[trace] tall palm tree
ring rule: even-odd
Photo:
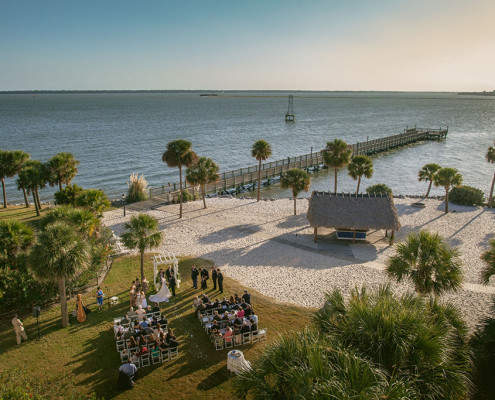
[[[418,181],[424,181],[428,182],[429,180],[429,184],[426,195],[426,199],[429,195],[431,189],[432,183],[433,185],[435,175],[438,170],[441,169],[441,166],[435,163],[428,163],[430,164],[425,164],[418,172]]]
[[[25,163],[30,159],[30,155],[23,151],[19,150],[9,151],[10,155],[10,164],[7,176],[12,177],[19,173]],[[26,190],[23,188],[23,193],[26,207],[29,207],[29,202],[27,196]]]
[[[126,231],[121,235],[121,239],[124,246],[130,249],[135,249],[139,250],[141,258],[141,280],[144,281],[144,255],[146,250],[158,247],[161,243],[163,235],[158,229],[158,220],[146,214],[139,214],[131,217],[130,221],[124,224]]]
[[[481,259],[485,262],[485,266],[482,270],[482,280],[486,285],[489,281],[491,276],[495,274],[495,239],[491,239],[489,243],[490,244],[490,248],[482,254]]]
[[[358,180],[356,195],[359,193],[359,189],[362,175],[369,179],[373,174],[373,163],[370,157],[363,155],[358,155],[354,156],[348,166],[348,170],[349,174],[354,180]]]
[[[66,295],[66,280],[74,277],[89,265],[90,258],[88,245],[81,235],[74,231],[72,226],[62,221],[59,221],[48,225],[38,234],[37,243],[33,248],[30,257],[30,267],[36,277],[41,280],[52,281],[58,281],[61,305],[61,310],[62,324],[65,328],[69,325]]]
[[[0,220],[0,258],[5,257],[7,264],[13,269],[16,265],[16,261],[19,254],[26,251],[34,242],[34,230],[22,222],[17,220]]]
[[[422,229],[419,233],[411,233],[406,240],[396,245],[396,253],[388,260],[386,269],[388,276],[395,279],[400,282],[406,277],[410,278],[414,285],[417,292],[421,295],[426,295],[432,293],[439,295],[446,291],[460,289],[463,275],[458,251],[452,248],[442,239],[438,233],[434,234]]]
[[[182,139],[178,139],[168,143],[165,151],[162,156],[162,161],[166,163],[170,167],[179,167],[180,183],[180,213],[179,218],[182,218],[182,202],[183,198],[182,179],[182,167],[184,166],[189,167],[197,162],[198,157],[196,153],[192,150],[192,143],[188,141]]]
[[[445,200],[446,204],[445,209],[445,213],[448,213],[449,192],[452,187],[457,187],[461,185],[463,180],[462,176],[457,169],[448,167],[446,168],[442,168],[437,171],[434,177],[434,186],[441,186],[445,188],[446,194],[446,198]]]
[[[40,213],[41,206],[39,196],[39,189],[46,187],[46,172],[42,163],[38,160],[29,160],[24,163],[22,169],[18,173],[17,184],[18,188],[22,188],[27,190],[27,192],[32,194],[35,205],[36,212],[39,217]]]
[[[217,164],[211,159],[206,157],[201,157],[196,164],[189,167],[186,171],[186,181],[193,185],[200,185],[204,207],[205,209],[207,208],[205,198],[205,186],[210,183],[218,180],[219,178],[218,171],[219,173],[219,168]]]
[[[281,185],[283,189],[291,188],[294,202],[294,215],[296,215],[296,203],[297,195],[302,191],[309,191],[310,187],[311,180],[309,176],[305,171],[295,168],[289,169],[286,173],[282,175],[281,180]]]
[[[338,170],[344,168],[350,163],[352,154],[352,150],[350,146],[344,141],[340,139],[336,139],[332,142],[328,142],[323,152],[323,160],[326,165],[330,167],[334,168],[334,192],[337,193],[337,178]]]
[[[495,164],[495,147],[491,146],[487,149],[486,158],[487,162],[492,163],[490,164]],[[491,207],[493,206],[493,194],[495,182],[495,172],[492,179],[489,198],[488,202],[488,206]]]
[[[9,151],[4,151],[0,150],[0,179],[2,182],[3,195],[4,203],[4,208],[7,208],[7,200],[5,184],[5,177],[11,178],[15,176],[20,170],[25,162],[30,158],[29,154],[19,150]],[[25,190],[24,192],[24,197],[27,204],[27,198]]]
[[[267,141],[263,140],[258,140],[253,144],[251,153],[254,158],[259,161],[258,172],[258,187],[257,200],[259,203],[260,199],[261,177],[261,166],[262,162],[270,157],[272,153],[271,146]]]
[[[50,158],[46,164],[48,175],[48,183],[52,186],[58,185],[61,192],[62,188],[62,184],[69,184],[74,178],[77,175],[78,171],[77,165],[79,164],[79,161],[75,160],[73,154],[68,152],[61,152]]]
[[[7,200],[5,184],[5,180],[10,163],[9,156],[9,152],[0,149],[0,179],[2,183],[3,194],[4,208],[7,208]]]

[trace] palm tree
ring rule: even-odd
[[[61,152],[49,159],[46,165],[47,170],[48,174],[48,182],[50,186],[54,186],[58,184],[60,192],[62,189],[62,184],[69,184],[74,178],[78,172],[77,165],[80,163],[74,157],[71,153],[65,152]]]
[[[252,157],[256,158],[259,162],[258,171],[258,187],[257,200],[259,203],[260,199],[261,175],[261,165],[262,161],[266,160],[271,156],[272,152],[270,144],[264,140],[258,140],[253,144],[251,154],[252,152]]]
[[[5,177],[7,176],[7,172],[10,164],[9,156],[9,152],[8,151],[0,150],[0,179],[2,183],[3,194],[4,208],[7,208],[7,201],[5,183]]]
[[[39,217],[40,213],[41,206],[39,198],[39,189],[46,187],[46,172],[42,163],[38,160],[29,160],[24,163],[22,169],[18,173],[17,185],[20,190],[20,188],[28,190],[26,191],[32,194],[35,205],[36,212]]]
[[[296,215],[296,202],[297,196],[302,190],[307,192],[310,188],[310,183],[311,181],[309,175],[305,171],[295,168],[289,169],[286,173],[282,175],[281,180],[281,185],[283,189],[291,188],[294,202],[294,215]]]
[[[94,215],[100,217],[104,209],[108,208],[111,204],[103,190],[99,189],[85,189],[76,199],[76,205],[80,207],[88,208]]]
[[[162,232],[158,231],[158,220],[146,214],[139,214],[131,217],[130,221],[124,224],[126,231],[121,235],[121,239],[124,246],[130,249],[138,249],[141,256],[141,281],[144,281],[144,255],[146,250],[158,247],[161,243],[163,236]]]
[[[0,256],[5,256],[8,265],[13,268],[17,265],[16,261],[19,254],[26,251],[34,242],[34,230],[22,222],[17,220],[0,220]]]
[[[373,163],[370,157],[363,155],[358,155],[353,157],[348,167],[349,174],[354,180],[358,180],[356,195],[359,193],[359,188],[362,176],[364,175],[368,179],[372,177],[373,173]]]
[[[495,239],[491,239],[489,245],[490,243],[490,248],[482,254],[481,259],[485,262],[485,266],[482,271],[482,279],[483,283],[488,284],[491,276],[495,274]]]
[[[424,181],[428,182],[429,180],[429,184],[427,192],[425,197],[427,198],[429,195],[431,188],[436,173],[440,168],[441,170],[441,166],[435,163],[428,163],[430,164],[425,164],[418,172],[418,181]]]
[[[441,186],[445,188],[446,194],[446,198],[445,200],[446,204],[445,209],[445,213],[448,213],[449,192],[452,187],[457,187],[461,185],[463,180],[461,175],[456,168],[442,168],[437,171],[434,177],[434,182],[435,186]]]
[[[168,143],[166,151],[162,154],[162,161],[166,163],[170,167],[179,167],[180,183],[180,213],[179,218],[182,218],[182,199],[183,195],[182,182],[182,167],[184,166],[189,167],[197,162],[198,157],[194,151],[192,151],[192,143],[188,141],[182,139],[178,139]]]
[[[19,150],[11,151],[4,151],[0,150],[0,179],[2,182],[3,195],[4,203],[4,208],[7,208],[7,200],[5,184],[5,177],[11,178],[15,176],[20,170],[25,162],[30,158],[29,154]],[[29,207],[27,200],[26,192],[24,190],[24,197],[26,202],[26,206]]]
[[[210,183],[217,181],[219,177],[218,173],[219,169],[218,165],[211,159],[206,157],[201,157],[196,164],[189,167],[186,171],[186,181],[193,185],[200,185],[204,207],[205,209],[207,208],[205,198],[205,186]]]
[[[491,146],[487,149],[486,158],[487,162],[494,164],[495,162],[495,147]],[[490,194],[488,202],[488,206],[491,207],[493,206],[493,195],[495,180],[495,172],[493,177],[491,185]]]
[[[23,151],[19,150],[15,150],[10,152],[10,156],[11,162],[9,174],[6,176],[12,177],[19,173],[25,163],[30,159],[30,155]],[[23,193],[26,207],[29,207],[29,203],[26,191],[27,190],[23,189]]]
[[[100,221],[89,208],[76,208],[70,205],[62,205],[48,211],[40,221],[40,226],[42,230],[47,226],[58,221],[62,221],[72,226],[74,230],[81,234],[84,237],[88,238],[95,235],[100,230]]]
[[[334,178],[334,192],[337,193],[337,178],[338,170],[344,168],[350,163],[352,154],[352,149],[348,146],[346,142],[340,139],[336,139],[332,142],[328,142],[323,152],[323,160],[325,164],[329,167],[333,167],[335,175]]]
[[[52,281],[58,281],[61,306],[62,325],[66,327],[69,325],[66,294],[66,280],[74,277],[89,265],[90,258],[88,246],[87,242],[74,230],[72,226],[62,221],[47,225],[38,235],[38,243],[34,246],[30,256],[30,267],[36,277],[41,280]]]
[[[396,253],[388,261],[386,270],[389,277],[394,278],[400,283],[404,277],[409,277],[413,283],[417,292],[421,295],[433,293],[439,295],[446,291],[451,290],[455,291],[461,288],[462,280],[462,275],[461,264],[458,251],[450,247],[437,233],[434,234],[422,229],[419,233],[411,233],[404,242],[399,243],[396,247]]]

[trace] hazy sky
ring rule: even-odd
[[[393,90],[430,91],[495,90],[495,0],[326,0],[285,0],[281,1],[233,0],[170,1],[108,0],[0,0],[0,90],[55,89],[226,89],[353,90]]]

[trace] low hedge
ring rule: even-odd
[[[457,187],[452,188],[449,194],[449,201],[454,204],[470,206],[482,206],[484,203],[484,193],[479,189],[464,185],[463,186]]]

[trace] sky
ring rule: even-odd
[[[495,0],[489,0],[259,0],[203,0],[199,1],[137,0],[0,0],[0,90],[173,90],[177,89],[260,90],[379,90],[410,91],[490,91],[495,89]]]

